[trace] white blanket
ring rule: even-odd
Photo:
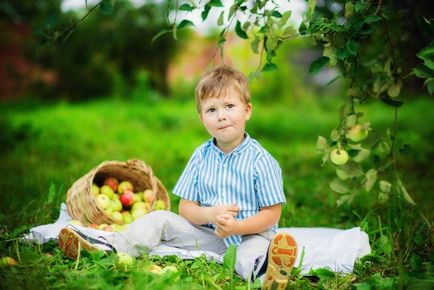
[[[365,255],[369,254],[371,250],[368,235],[358,227],[346,230],[327,228],[279,228],[278,231],[286,232],[292,235],[296,239],[299,248],[297,260],[295,265],[299,266],[302,254],[304,252],[302,263],[302,273],[307,274],[311,269],[326,268],[339,273],[352,273],[355,261]],[[66,204],[62,203],[59,217],[55,223],[35,227],[31,229],[29,234],[24,235],[22,239],[27,241],[36,242],[42,244],[52,239],[56,239],[61,229],[70,223],[71,219],[67,211]],[[200,251],[189,251],[161,244],[157,247],[152,249],[148,254],[161,256],[172,255],[176,255],[184,259],[191,259],[205,254],[209,259],[213,259],[221,263],[224,258],[212,252]]]

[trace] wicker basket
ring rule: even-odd
[[[151,167],[140,160],[134,159],[126,162],[114,161],[107,161],[103,162],[94,168],[75,182],[68,191],[66,200],[68,211],[71,217],[80,221],[85,224],[92,223],[100,224],[104,223],[111,224],[117,222],[110,217],[98,206],[91,189],[93,183],[102,184],[105,177],[114,177],[121,181],[126,180],[132,183],[135,191],[142,191],[150,188],[155,196],[154,201],[151,205],[150,211],[154,210],[155,201],[158,199],[164,200],[166,206],[166,210],[170,210],[170,200],[167,191],[158,178],[154,176]]]

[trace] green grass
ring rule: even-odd
[[[172,257],[164,259],[152,259],[146,256],[140,258],[132,268],[126,269],[117,267],[113,256],[98,256],[86,255],[77,263],[64,258],[55,245],[50,243],[41,247],[28,246],[17,242],[17,238],[33,226],[53,222],[57,217],[60,203],[65,201],[66,192],[73,182],[104,160],[124,160],[140,158],[150,165],[169,191],[173,188],[193,150],[209,138],[199,121],[193,102],[161,100],[150,103],[103,100],[86,103],[37,104],[30,106],[5,105],[0,108],[0,155],[2,163],[0,185],[2,196],[0,200],[0,256],[10,255],[19,261],[16,267],[2,268],[0,272],[0,289],[52,288],[69,289],[115,288],[128,289],[230,289],[234,285],[242,290],[252,287],[229,273],[225,267],[198,259],[194,261],[182,261]],[[398,159],[398,167],[409,192],[420,206],[412,208],[393,198],[386,206],[377,203],[377,192],[362,194],[350,205],[336,206],[337,195],[327,187],[335,171],[329,166],[321,167],[321,156],[316,153],[315,144],[318,135],[327,136],[337,122],[338,104],[331,102],[324,105],[308,107],[302,104],[254,104],[253,116],[248,125],[248,132],[276,157],[283,170],[285,191],[288,203],[284,207],[280,226],[330,227],[345,228],[361,226],[370,236],[373,253],[357,263],[353,275],[341,277],[326,271],[314,273],[320,279],[310,280],[296,275],[293,282],[297,288],[318,287],[328,289],[356,288],[365,289],[415,288],[426,289],[434,285],[434,256],[432,252],[432,234],[419,216],[420,209],[431,223],[433,219],[433,183],[434,171],[430,163],[434,155],[434,116],[431,112],[433,101],[422,99],[404,105],[400,110],[398,143],[401,148],[407,143],[411,146]],[[391,125],[394,110],[379,104],[364,106],[365,119],[370,121],[375,131],[371,133],[371,139]],[[176,265],[179,273],[159,276],[146,271],[149,264]],[[178,199],[171,194],[172,210],[177,212]]]

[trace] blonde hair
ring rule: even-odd
[[[250,93],[248,87],[248,83],[246,77],[242,73],[231,67],[226,65],[222,65],[213,68],[206,72],[199,80],[196,87],[195,91],[196,103],[197,109],[200,114],[201,110],[201,103],[205,100],[209,98],[218,98],[222,96],[229,88],[233,88],[240,94],[242,101],[246,104],[250,103]]]

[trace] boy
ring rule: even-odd
[[[59,236],[59,245],[69,257],[75,258],[78,248],[92,249],[91,242],[99,248],[107,250],[114,249],[136,255],[147,248],[152,248],[160,243],[189,250],[200,249],[223,255],[230,244],[237,245],[236,272],[245,279],[264,278],[263,289],[275,288],[284,289],[297,255],[297,245],[292,237],[283,233],[275,233],[281,212],[281,204],[285,203],[282,183],[281,170],[276,160],[256,141],[245,132],[245,126],[251,115],[252,107],[246,78],[239,72],[229,66],[219,66],[210,70],[200,79],[196,88],[196,103],[201,122],[213,138],[196,149],[173,190],[174,194],[180,196],[179,216],[169,212],[161,211],[152,212],[136,220],[120,233],[103,233],[99,237],[90,230],[80,233],[67,228],[62,230]]]

